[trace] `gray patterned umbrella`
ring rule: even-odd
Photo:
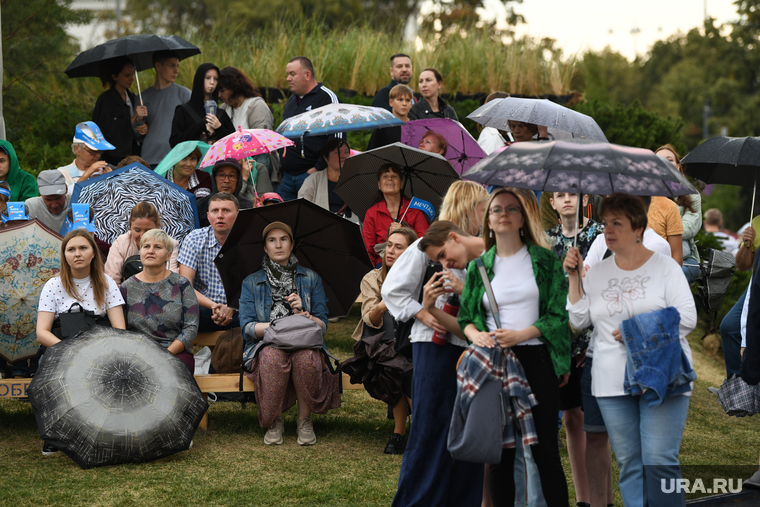
[[[467,118],[485,126],[508,131],[508,120],[516,121],[544,126],[569,132],[577,136],[604,142],[608,141],[603,132],[594,119],[591,117],[545,99],[537,99],[508,97],[501,99],[496,99],[489,102],[472,112]]]
[[[488,185],[515,187],[539,191],[575,192],[587,194],[606,195],[617,192],[645,196],[673,196],[698,193],[688,180],[671,163],[657,156],[650,150],[579,139],[561,141],[541,142],[522,142],[513,144],[509,147],[482,160],[463,175],[464,178]]]
[[[195,432],[208,406],[186,365],[151,338],[140,333],[96,326],[83,334],[63,341],[47,350],[37,372],[29,386],[28,392],[41,437],[62,450],[83,468],[87,468],[131,462],[144,462],[167,456],[188,448]]]
[[[194,195],[138,163],[135,163],[75,185],[71,203],[89,203],[93,212],[99,238],[109,243],[113,243],[119,235],[128,232],[130,214],[133,207],[140,202],[147,201],[156,207],[161,217],[161,228],[181,244],[185,236],[199,226],[197,207]]]

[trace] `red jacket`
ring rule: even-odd
[[[384,243],[387,239],[387,233],[390,226],[394,220],[389,213],[385,200],[382,200],[368,209],[365,215],[363,223],[363,237],[369,256],[374,266],[383,261],[375,251],[373,247],[377,244]],[[422,237],[429,226],[428,220],[424,212],[416,209],[411,209],[406,212],[408,206],[410,202],[407,198],[402,198],[402,204],[398,214],[399,218],[404,216],[403,222],[416,231],[418,237]]]

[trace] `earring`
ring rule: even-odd
[[[489,237],[492,238],[493,238],[493,230],[490,230],[489,233]]]
[[[637,237],[637,243],[641,243],[641,237]]]
[[[524,232],[523,228],[520,228],[520,236],[523,237],[524,237]]]

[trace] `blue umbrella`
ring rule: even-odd
[[[401,125],[405,122],[400,120],[390,112],[382,108],[339,103],[326,105],[289,118],[280,124],[276,132],[288,138],[302,138],[307,135],[324,135],[350,131],[374,129]],[[303,158],[303,146],[301,155]]]
[[[146,201],[154,205],[160,214],[162,229],[181,244],[185,236],[200,225],[195,196],[191,193],[185,190],[138,163],[135,163],[75,185],[71,203],[89,203],[94,215],[99,238],[109,243],[113,243],[119,235],[126,233],[129,229],[129,219],[132,208],[138,203]]]

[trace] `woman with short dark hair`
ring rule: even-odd
[[[418,209],[409,209],[410,201],[403,196],[403,173],[400,167],[390,162],[381,166],[377,171],[378,189],[376,197],[376,204],[369,208],[365,214],[362,231],[364,242],[373,265],[378,268],[381,264],[383,247],[389,232],[404,226],[412,228],[420,238],[424,235],[429,225],[426,215]]]
[[[674,307],[680,317],[676,339],[680,345],[678,363],[684,368],[684,355],[691,368],[692,356],[687,336],[696,327],[697,317],[693,296],[679,264],[670,257],[645,248],[642,237],[647,225],[647,214],[643,201],[637,197],[624,194],[613,194],[603,200],[600,209],[606,242],[613,255],[591,266],[581,284],[580,270],[584,263],[577,249],[570,248],[563,264],[569,276],[568,310],[571,324],[578,330],[592,325],[593,362],[591,372],[591,390],[598,403],[620,471],[620,492],[626,505],[642,505],[642,491],[644,504],[656,494],[650,490],[662,481],[680,479],[679,452],[687,415],[692,386],[687,382],[671,393],[670,387],[658,403],[650,403],[650,396],[636,395],[626,392],[627,350],[620,329],[624,321]],[[667,331],[663,328],[659,341],[664,343]],[[664,347],[658,346],[661,353],[667,352]],[[628,379],[636,372],[628,372]]]

